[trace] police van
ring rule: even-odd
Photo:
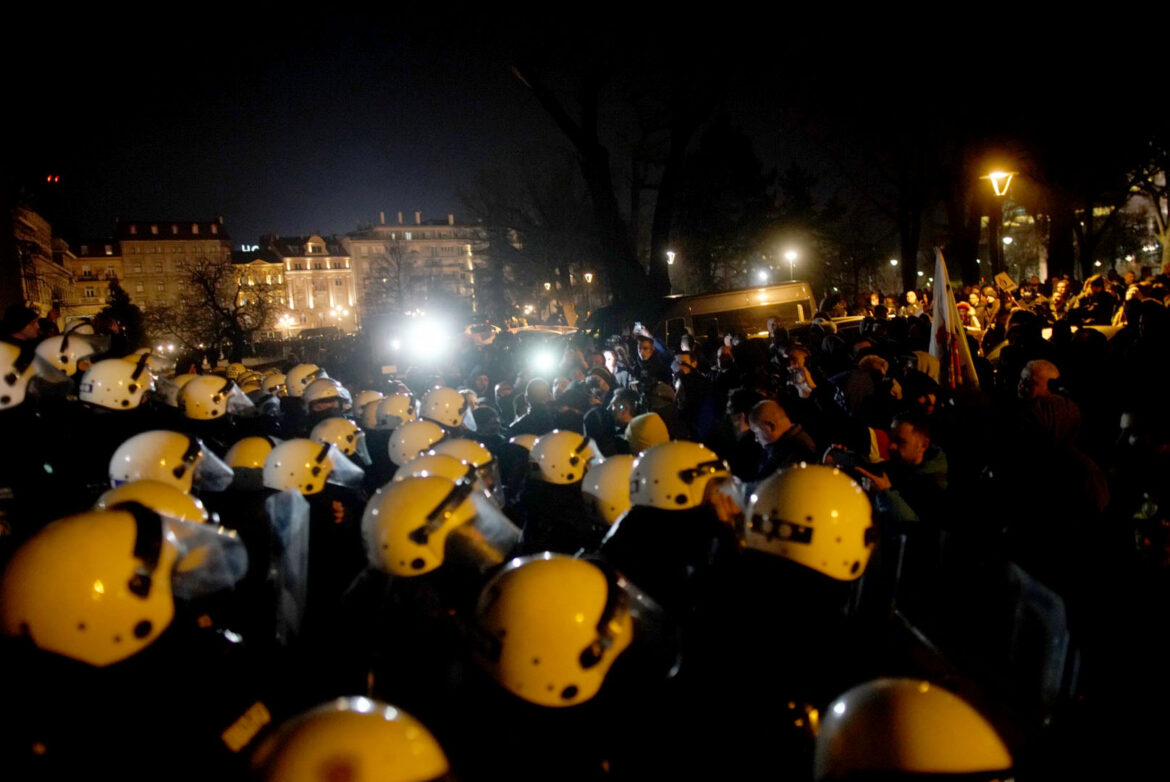
[[[799,280],[779,284],[738,290],[692,295],[677,295],[666,297],[658,311],[656,322],[644,324],[657,336],[673,349],[677,348],[681,335],[688,332],[697,336],[743,332],[750,336],[766,333],[770,318],[787,327],[809,322],[816,311],[816,302],[810,285]]]

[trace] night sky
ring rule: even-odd
[[[20,182],[43,182],[44,175],[57,172],[63,179],[48,203],[57,233],[71,239],[109,234],[114,219],[207,219],[222,214],[234,244],[255,242],[261,233],[345,232],[377,219],[378,210],[443,218],[450,212],[467,217],[459,197],[482,167],[567,145],[550,120],[507,70],[509,43],[520,41],[556,49],[569,22],[526,22],[404,11],[371,17],[305,19],[277,11],[272,19],[210,14],[204,8],[159,16],[23,17],[18,27],[30,31],[5,53],[9,74],[19,74],[17,141],[9,161]],[[842,21],[827,17],[785,26],[739,17],[720,21],[675,19],[669,31],[651,19],[632,20],[616,37],[615,61],[645,59],[649,67],[690,58],[719,68],[729,87],[725,110],[752,137],[760,157],[771,166],[799,160],[835,189],[843,179],[816,141],[855,106],[884,121],[885,94],[918,104],[912,121],[929,123],[933,107],[954,98],[953,85],[967,79],[987,86],[966,92],[974,111],[999,94],[1007,106],[1076,117],[1067,97],[1101,91],[1106,66],[1124,71],[1104,100],[1106,107],[1144,95],[1142,67],[1131,58],[1119,63],[1106,44],[1092,46],[1093,67],[1077,67],[1078,41],[1017,28],[1004,40],[949,27],[926,31],[900,19]],[[1144,107],[1125,106],[1139,122]]]

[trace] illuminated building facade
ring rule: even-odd
[[[278,316],[276,326],[281,336],[295,336],[306,329],[335,327],[346,333],[354,333],[361,324],[351,256],[341,242],[334,237],[311,236],[303,237],[282,237],[270,235],[262,238],[259,250],[266,252],[265,260],[283,265],[285,308]]]

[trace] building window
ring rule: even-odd
[[[160,261],[154,264],[154,269],[155,273],[163,273],[163,265]]]
[[[141,282],[137,282],[136,285],[136,292],[139,293],[143,293],[145,289],[143,283]]]
[[[80,253],[83,257],[84,256],[88,255],[88,246],[84,244],[83,244],[81,245],[80,246]]]
[[[86,265],[82,265],[82,277],[92,277],[92,272],[90,266]]]
[[[156,283],[156,290],[160,292],[165,292],[166,288],[165,283],[166,282],[160,281]]]
[[[218,229],[217,225],[213,223],[210,227],[210,231],[212,235],[217,235],[218,231]]]
[[[133,271],[136,273],[141,273],[142,271],[142,267],[141,263],[135,263],[133,267]]]
[[[178,232],[178,228],[177,224],[172,224],[171,229],[172,227],[172,234],[177,236]]]
[[[340,287],[344,285],[344,280],[339,278],[337,280],[336,278],[335,283],[334,283],[336,287]]]
[[[194,235],[198,235],[199,233],[199,228],[198,224],[192,224],[192,228],[191,228],[193,236]]]
[[[130,225],[129,228],[129,232],[132,236],[137,234],[137,226],[135,225]]]
[[[105,245],[104,250],[105,248],[105,255],[109,256],[114,254],[113,253],[113,249],[112,245]]]
[[[112,266],[106,266],[106,275],[107,279],[112,279],[115,275],[115,268]]]
[[[151,227],[151,234],[153,235],[157,235],[158,233],[158,227],[156,224],[152,224]]]
[[[412,232],[408,231],[404,233],[404,236],[406,240],[411,240],[412,238]]]
[[[86,287],[84,295],[88,299],[92,299],[96,297],[95,288],[91,287]]]
[[[313,263],[313,264],[312,268],[316,270],[320,270],[324,267],[321,263],[317,262],[318,263]]]

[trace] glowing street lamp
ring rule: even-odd
[[[992,172],[980,178],[990,180],[995,196],[1002,197],[1006,195],[1010,186],[1012,179],[1018,172],[1008,172],[997,170]]]
[[[891,267],[897,267],[898,265],[898,260],[892,257],[889,261]]]
[[[789,262],[790,268],[790,279],[795,279],[794,266],[797,256],[796,250],[789,250],[784,253],[785,259]]]
[[[675,251],[667,250],[666,254],[668,262],[668,265],[673,265],[676,255]]]
[[[544,288],[547,292],[551,290],[551,282],[544,282],[543,284]]]
[[[586,272],[584,275],[585,282],[588,284],[591,284],[594,275],[590,272]]]

